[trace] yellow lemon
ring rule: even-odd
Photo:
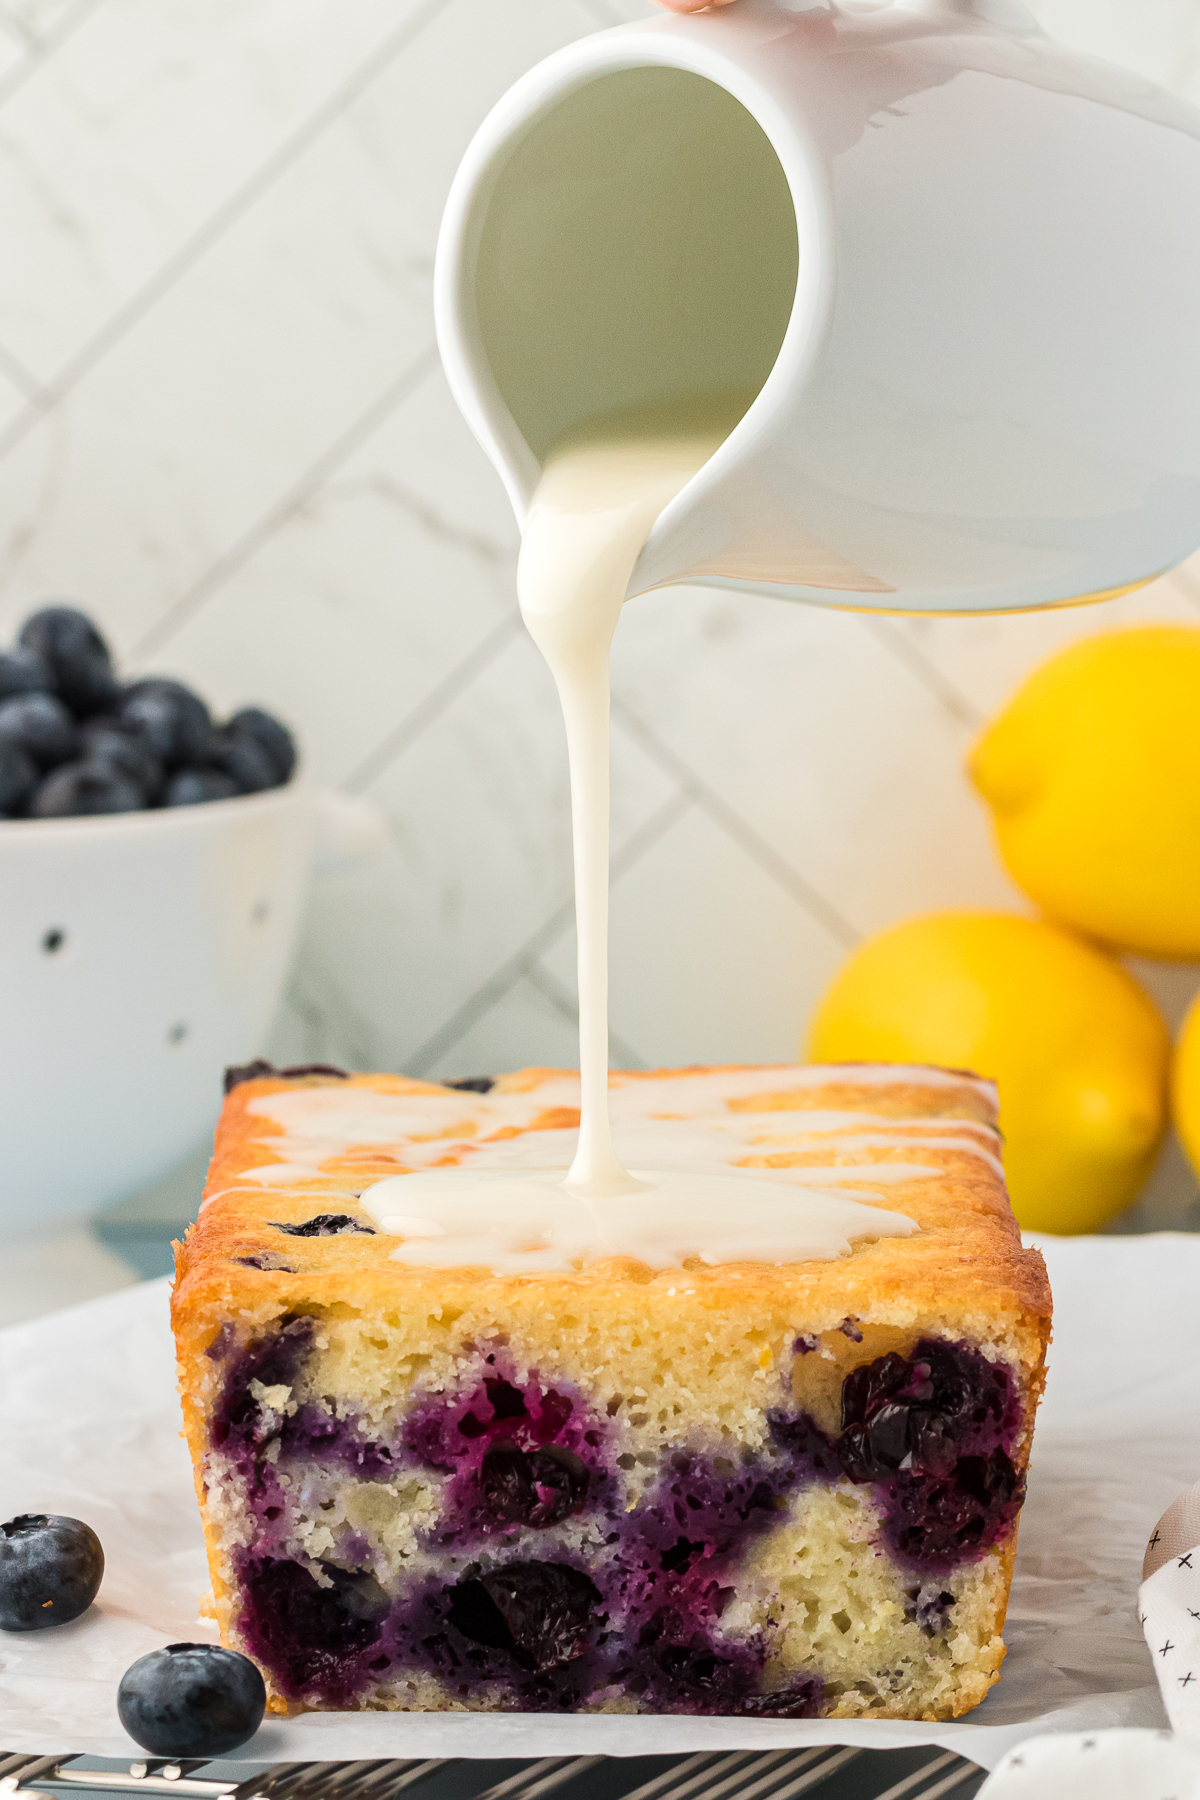
[[[1200,993],[1191,1004],[1179,1031],[1171,1073],[1171,1091],[1172,1113],[1176,1129],[1193,1168],[1200,1177]]]
[[[1149,1169],[1165,1126],[1169,1036],[1151,999],[1115,960],[1051,923],[1003,915],[949,911],[920,917],[886,930],[855,951],[825,994],[811,1023],[808,1053],[814,1061],[909,1061],[973,1070],[998,1082],[1007,1179],[1016,1215],[1025,1228],[1060,1233],[1093,1231],[1132,1200]]]
[[[1200,952],[1200,628],[1162,626],[1119,630],[1076,643],[1038,668],[983,733],[967,760],[970,776],[992,810],[1000,852],[1015,881],[1050,916],[1104,942],[1153,956],[1192,959]]]

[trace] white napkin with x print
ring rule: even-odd
[[[980,1791],[979,1800],[1168,1800],[1200,1800],[1200,1482],[1178,1497],[1156,1526],[1147,1546],[1138,1598],[1139,1615],[1173,1732],[1125,1729],[1032,1738],[1006,1756]]]

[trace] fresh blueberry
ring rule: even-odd
[[[107,643],[87,616],[74,607],[55,605],[41,609],[26,621],[19,635],[19,644],[42,658],[50,671],[53,689],[79,718],[111,707],[119,692]]]
[[[30,815],[37,818],[55,818],[123,813],[144,810],[149,802],[143,788],[111,765],[100,761],[79,761],[62,767],[46,778],[34,794],[28,808]]]
[[[56,1515],[22,1515],[0,1525],[0,1629],[13,1632],[38,1630],[72,1621],[86,1611],[96,1596],[104,1571],[104,1554],[98,1537],[90,1527],[77,1519]]]
[[[167,807],[186,806],[236,797],[240,791],[236,783],[230,776],[215,768],[185,768],[171,776],[165,792],[164,803]]]
[[[262,1722],[266,1700],[265,1682],[254,1663],[238,1653],[214,1645],[179,1643],[144,1655],[124,1673],[118,1691],[118,1713],[125,1730],[141,1746],[155,1756],[208,1759],[225,1756],[249,1740]]]
[[[0,653],[0,701],[20,693],[52,691],[53,680],[50,669],[44,658],[31,649],[18,646],[10,651]]]
[[[20,815],[39,780],[39,773],[33,761],[19,745],[0,739],[0,817]]]
[[[131,684],[123,693],[117,712],[122,721],[142,736],[159,759],[171,769],[205,763],[213,734],[212,720],[206,704],[195,692],[180,682],[165,677],[148,677]]]
[[[165,781],[164,766],[143,737],[123,725],[119,719],[100,716],[87,721],[82,730],[83,751],[85,760],[107,764],[139,785],[153,804],[161,794]]]
[[[80,751],[80,735],[71,713],[61,699],[43,692],[29,692],[0,701],[0,738],[17,744],[44,770],[52,769],[78,756]]]
[[[587,1575],[566,1564],[545,1562],[516,1562],[473,1578],[464,1578],[450,1592],[449,1622],[466,1638],[489,1647],[507,1650],[522,1667],[541,1671],[554,1668],[585,1652],[594,1615],[602,1597]]]
[[[227,727],[214,733],[206,755],[207,761],[234,781],[237,791],[244,794],[261,792],[279,785],[277,766],[265,748],[252,737],[234,733]]]
[[[584,1505],[588,1486],[588,1470],[581,1460],[570,1451],[554,1446],[527,1452],[508,1439],[495,1443],[484,1456],[479,1475],[481,1494],[491,1513],[506,1521],[538,1528],[561,1522]]]
[[[230,736],[254,741],[267,756],[275,769],[275,782],[271,785],[282,785],[289,780],[295,768],[297,757],[295,741],[291,732],[273,715],[260,708],[251,706],[239,710],[228,720],[225,730]]]

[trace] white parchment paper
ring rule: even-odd
[[[315,1714],[266,1722],[240,1760],[463,1756],[625,1755],[839,1743],[881,1748],[926,1743],[953,1749],[990,1768],[1016,1743],[1037,1732],[1167,1724],[1135,1606],[1142,1556],[1152,1526],[1179,1491],[1200,1476],[1200,1238],[1163,1233],[1152,1237],[1042,1240],[1055,1293],[1056,1321],[1048,1393],[1040,1416],[1006,1635],[1009,1651],[1002,1682],[976,1712],[954,1724],[520,1715]],[[119,1676],[136,1657],[168,1642],[216,1637],[196,1609],[207,1580],[188,1457],[180,1437],[165,1281],[145,1285],[0,1333],[0,1518],[46,1510],[82,1517],[99,1532],[108,1566],[98,1603],[82,1619],[53,1631],[0,1637],[0,1750],[134,1755],[116,1716]]]

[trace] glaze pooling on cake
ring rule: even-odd
[[[524,1109],[481,1097],[471,1106],[440,1091],[399,1103],[352,1089],[317,1098],[310,1089],[250,1102],[250,1110],[283,1130],[267,1141],[280,1162],[240,1172],[246,1182],[298,1181],[317,1174],[359,1134],[390,1132],[404,1139],[403,1175],[385,1175],[360,1191],[360,1206],[384,1232],[401,1239],[394,1260],[436,1268],[480,1264],[497,1273],[539,1273],[614,1256],[631,1256],[653,1268],[677,1267],[693,1255],[705,1262],[786,1261],[846,1255],[854,1239],[908,1235],[916,1224],[877,1191],[939,1173],[912,1153],[923,1142],[977,1156],[1000,1173],[992,1132],[963,1123],[942,1130],[863,1130],[861,1113],[814,1115],[806,1120],[805,1138],[814,1143],[823,1132],[836,1155],[822,1163],[796,1154],[788,1135],[747,1109],[768,1071],[731,1071],[718,1083],[694,1071],[648,1084],[617,1075],[612,1082],[611,1110],[615,1148],[637,1179],[636,1192],[594,1196],[563,1187],[563,1171],[571,1158],[579,1120],[580,1080],[562,1076],[543,1084]],[[789,1069],[774,1101],[812,1093],[803,1071]],[[947,1084],[940,1071],[916,1071],[917,1077],[933,1091]]]
[[[565,1270],[616,1257],[631,1258],[655,1270],[683,1267],[692,1258],[708,1265],[745,1261],[780,1263],[848,1255],[853,1242],[915,1233],[916,1222],[879,1204],[884,1196],[867,1191],[856,1200],[820,1185],[867,1176],[892,1182],[938,1173],[934,1167],[915,1165],[815,1169],[794,1178],[757,1171],[716,1173],[635,1171],[641,1191],[602,1198],[577,1195],[564,1187],[557,1169],[490,1167],[491,1158],[508,1163],[510,1145],[481,1151],[468,1168],[419,1171],[375,1183],[360,1200],[384,1232],[402,1239],[391,1258],[406,1265],[433,1268],[483,1266],[495,1274],[531,1274]]]
[[[711,1071],[627,1079],[637,1115],[698,1116],[700,1142],[736,1145],[784,1170],[832,1170],[864,1205],[901,1195],[917,1233],[856,1243],[836,1260],[653,1268],[624,1256],[533,1276],[404,1265],[385,1231],[325,1230],[325,1220],[362,1220],[360,1193],[375,1180],[488,1144],[533,1143],[566,1131],[572,1079],[552,1070],[502,1077],[487,1096],[386,1077],[269,1079],[237,1086],[226,1104],[202,1217],[181,1252],[175,1305],[184,1405],[224,1641],[258,1660],[277,1706],[655,1710],[782,1716],[952,1716],[983,1698],[1004,1654],[1000,1633],[1048,1324],[1048,1299],[1037,1253],[1022,1250],[995,1168],[994,1095],[984,1082],[926,1071],[826,1070]],[[288,1269],[245,1264],[284,1244]],[[872,1170],[895,1162],[900,1180],[880,1183]]]
[[[480,1091],[413,1082],[398,1088],[353,1083],[334,1085],[272,1083],[273,1092],[256,1094],[247,1104],[252,1118],[263,1122],[262,1136],[246,1135],[259,1155],[253,1165],[237,1171],[238,1180],[253,1185],[321,1180],[327,1164],[356,1146],[402,1146],[402,1160],[391,1151],[360,1159],[365,1186],[398,1171],[454,1166],[515,1137],[535,1133],[543,1167],[555,1166],[573,1143],[580,1116],[580,1077],[566,1071],[537,1071],[542,1079],[528,1090]],[[645,1077],[615,1071],[610,1077],[610,1104],[616,1132],[625,1143],[637,1125],[686,1121],[689,1127],[724,1125],[729,1165],[737,1160],[739,1117],[802,1108],[814,1114],[806,1122],[811,1131],[841,1131],[862,1150],[900,1148],[915,1137],[938,1136],[984,1160],[1001,1175],[994,1124],[987,1116],[989,1085],[972,1076],[923,1067],[898,1069],[895,1076],[929,1097],[929,1114],[905,1120],[873,1115],[869,1107],[811,1109],[812,1096],[829,1087],[829,1070],[783,1067],[673,1072]],[[843,1065],[841,1087],[866,1094],[886,1086],[876,1065]],[[965,1094],[978,1096],[979,1119],[956,1112],[939,1121],[937,1098]],[[741,1149],[742,1157],[771,1152],[770,1122],[759,1117]]]

